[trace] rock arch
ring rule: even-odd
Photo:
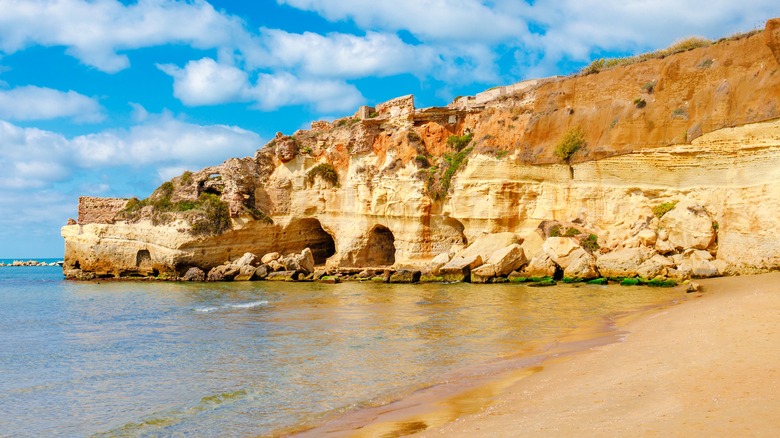
[[[390,229],[382,225],[376,225],[369,231],[366,244],[358,253],[355,262],[356,266],[376,267],[393,265],[395,262],[395,237]]]
[[[328,258],[335,254],[336,250],[335,240],[332,235],[325,231],[318,219],[312,218],[303,218],[305,219],[294,220],[285,228],[280,237],[277,251],[283,254],[295,253],[299,253],[306,248],[310,248],[316,265],[320,265],[324,264]]]

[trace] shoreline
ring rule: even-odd
[[[626,333],[624,341],[601,346],[592,351],[550,364],[544,370],[518,382],[478,413],[461,417],[441,427],[424,431],[418,436],[617,436],[621,435],[668,436],[770,436],[775,434],[780,423],[776,416],[780,410],[780,331],[775,327],[780,313],[780,272],[751,276],[700,280],[704,292],[678,305],[630,319],[621,329]]]
[[[494,358],[480,363],[471,365],[443,376],[437,382],[382,405],[364,407],[329,418],[315,426],[301,429],[297,427],[278,431],[283,436],[293,436],[302,438],[323,436],[340,437],[402,436],[443,428],[461,418],[476,414],[495,403],[504,393],[527,378],[541,372],[552,364],[568,360],[600,347],[621,342],[626,333],[622,327],[626,322],[659,312],[688,300],[692,294],[687,295],[680,289],[680,295],[676,298],[669,297],[669,301],[595,319],[552,338],[536,339],[519,351],[507,356]]]
[[[627,434],[657,436],[771,436],[780,425],[777,415],[780,410],[780,331],[774,327],[780,314],[780,272],[748,276],[699,279],[703,292],[693,293],[680,302],[617,316],[609,332],[596,329],[600,336],[582,337],[596,327],[581,327],[570,334],[572,344],[564,337],[556,348],[523,358],[529,363],[462,383],[460,388],[430,387],[385,406],[361,409],[294,436],[436,436],[459,437],[490,436],[616,436]]]

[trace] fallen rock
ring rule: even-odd
[[[471,270],[476,268],[483,264],[481,255],[475,255],[468,258],[464,257],[456,257],[439,270],[439,274],[443,277],[445,282],[465,282],[470,280],[470,276]]]
[[[254,279],[258,280],[262,280],[266,278],[269,274],[271,272],[269,267],[266,265],[261,265],[256,268],[254,275]]]
[[[563,272],[564,276],[569,278],[587,280],[597,278],[600,276],[599,272],[596,267],[596,259],[589,253],[581,248],[574,252],[573,256],[577,256],[566,267]]]
[[[299,271],[279,271],[277,272],[273,272],[269,274],[266,278],[266,280],[271,281],[298,281],[302,273]]]
[[[483,261],[488,259],[496,249],[503,248],[516,243],[521,243],[521,239],[516,234],[509,232],[503,232],[505,233],[486,234],[479,237],[470,245],[464,250],[459,253],[455,258],[465,258],[470,259],[479,256]]]
[[[301,253],[295,256],[295,260],[299,267],[299,269],[303,271],[307,274],[314,272],[314,260],[312,252],[309,248],[305,248]]]
[[[544,252],[543,247],[545,240],[542,234],[541,230],[538,229],[525,236],[521,246],[524,252],[525,257],[530,260],[536,257]]]
[[[698,283],[694,282],[690,282],[687,286],[686,288],[686,292],[690,293],[694,292],[698,292],[700,290],[700,286]]]
[[[476,270],[471,271],[470,278],[471,283],[487,283],[497,275],[496,266],[492,264],[484,264],[474,269]]]
[[[184,281],[202,282],[206,280],[206,273],[201,269],[197,267],[190,267],[185,273],[183,277]]]
[[[265,254],[261,259],[261,263],[264,264],[268,264],[273,261],[278,260],[281,256],[281,254],[277,252],[270,252],[272,253]]]
[[[656,232],[648,228],[646,228],[639,231],[636,236],[640,245],[645,246],[651,247],[655,245],[657,241],[657,236]]]
[[[389,283],[419,283],[421,275],[421,271],[417,270],[399,270],[394,273],[390,275]]]
[[[712,220],[703,207],[691,201],[685,200],[679,202],[673,209],[663,215],[658,226],[668,232],[668,240],[676,249],[681,250],[691,248],[703,250],[707,248],[714,242],[716,236]]]
[[[230,264],[233,265],[239,268],[239,269],[245,266],[251,265],[255,263],[256,257],[254,254],[247,252],[242,257],[235,261]]]
[[[642,263],[637,269],[638,276],[643,278],[650,279],[654,278],[660,275],[665,275],[667,268],[654,258],[652,258]]]
[[[254,278],[257,268],[248,264],[241,267],[238,274],[234,277],[234,281],[250,281]]]
[[[526,257],[521,245],[515,243],[501,249],[494,251],[490,256],[485,263],[487,265],[492,265],[495,272],[493,276],[505,276],[518,269],[524,265],[527,261]]]
[[[653,251],[639,246],[638,248],[629,248],[601,255],[596,261],[596,266],[602,277],[633,277],[638,275],[637,270],[643,263],[654,255]]]
[[[213,268],[209,271],[207,277],[208,281],[228,281],[232,280],[238,273],[240,268],[237,267],[231,264],[224,264]]]
[[[430,271],[432,275],[437,276],[439,275],[439,270],[448,263],[451,259],[449,253],[441,253],[432,259],[428,266]]]
[[[554,277],[558,267],[546,253],[543,253],[538,256],[530,260],[528,264],[522,269],[521,273],[523,277]]]

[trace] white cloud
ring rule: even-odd
[[[263,143],[257,134],[233,126],[215,125],[205,126],[195,125],[164,115],[126,130],[113,130],[81,136],[69,139],[59,134],[34,128],[23,128],[0,120],[0,136],[3,140],[0,150],[0,168],[5,169],[0,179],[0,185],[11,189],[24,190],[45,188],[74,178],[77,173],[83,171],[114,169],[131,174],[130,168],[151,167],[162,175],[164,169],[177,168],[196,170],[209,165],[217,164],[230,157],[251,155]]]
[[[184,43],[200,49],[218,48],[235,44],[249,38],[240,20],[220,13],[204,0],[183,1],[164,0],[144,0],[128,5],[115,0],[0,0],[0,50],[6,53],[13,53],[33,45],[54,46],[65,46],[70,54],[86,64],[107,72],[116,72],[129,66],[129,59],[118,51],[171,43]]]
[[[326,77],[357,78],[375,75],[384,76],[410,72],[421,73],[428,72],[436,59],[436,53],[433,48],[421,45],[417,46],[406,44],[395,34],[369,32],[363,37],[340,33],[322,35],[310,32],[299,34],[277,29],[261,29],[261,40],[268,53],[265,65],[272,67],[295,68],[309,75]]]
[[[210,58],[205,58],[195,61],[189,61],[182,70],[174,65],[157,65],[161,70],[174,78],[174,95],[184,103],[191,106],[210,105],[246,100],[249,86],[247,73],[233,66],[218,63]]]
[[[348,110],[353,109],[364,100],[362,95],[354,86],[342,81],[327,79],[303,79],[289,73],[259,74],[255,85],[249,82],[248,74],[233,66],[221,64],[210,58],[205,58],[195,61],[190,61],[183,69],[172,65],[162,65],[158,67],[174,78],[174,95],[184,103],[191,106],[209,105],[233,102],[252,102],[256,108],[264,110],[273,110],[283,106],[294,105],[310,105],[320,112]]]
[[[96,100],[73,91],[64,92],[52,89],[33,86],[26,86],[7,90],[0,90],[0,118],[8,120],[26,121],[35,120],[46,120],[60,118],[71,118],[80,122],[98,122],[105,118],[101,106]]]
[[[361,0],[277,0],[277,3],[284,4],[303,10],[313,11],[332,21],[351,19],[363,29],[380,29],[390,31],[407,30],[419,39],[427,41],[435,40],[457,42],[497,42],[511,38],[518,38],[527,34],[527,27],[523,17],[504,13],[504,2],[488,2],[476,0],[403,0],[372,2]]]

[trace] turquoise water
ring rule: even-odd
[[[671,301],[684,294],[679,290],[596,286],[533,288],[516,285],[420,285],[277,283],[272,282],[203,284],[128,282],[65,282],[58,267],[0,268],[0,432],[1,436],[154,436],[158,435],[225,436],[263,435],[321,422],[324,418],[363,407],[390,402],[419,388],[435,384],[461,370],[519,353],[538,340],[549,340],[584,323],[619,313]]]

